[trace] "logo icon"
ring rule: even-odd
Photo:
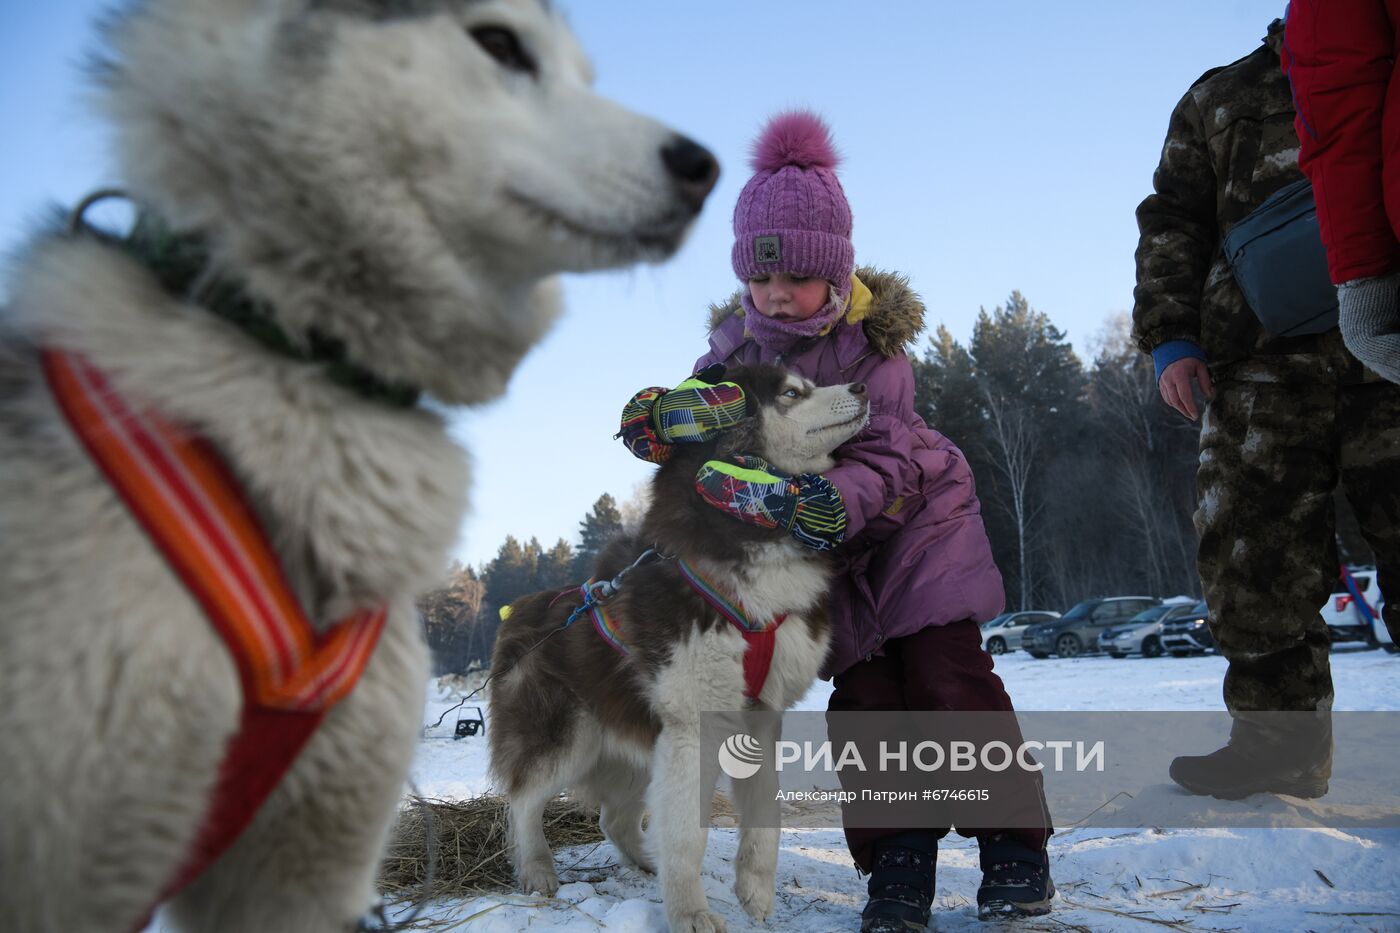
[[[751,777],[759,771],[763,759],[762,748],[759,742],[750,735],[740,733],[732,735],[723,742],[718,751],[718,759],[722,771],[732,779],[741,780]]]
[[[780,239],[778,235],[756,236],[754,240],[755,263],[774,263],[779,262],[781,258]]]

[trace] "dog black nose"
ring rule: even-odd
[[[660,154],[668,170],[677,181],[679,192],[693,211],[699,211],[708,195],[714,187],[719,175],[719,165],[714,156],[705,148],[689,138],[678,135],[662,148]]]
[[[849,384],[849,389],[850,393],[860,399],[865,400],[867,396],[867,386],[863,383]]]

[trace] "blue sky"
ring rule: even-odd
[[[637,387],[678,382],[705,348],[705,308],[737,287],[729,267],[730,211],[746,179],[748,143],[768,114],[792,106],[812,106],[829,120],[844,160],[840,174],[853,210],[857,260],[905,272],[928,305],[930,330],[941,322],[965,342],[980,307],[992,308],[1017,288],[1084,352],[1111,314],[1131,309],[1136,205],[1148,192],[1171,108],[1199,73],[1254,50],[1284,0],[1069,0],[1056,4],[1014,0],[872,0],[864,5],[812,0],[761,3],[715,0],[702,5],[558,0],[596,65],[599,91],[666,122],[711,147],[722,161],[723,177],[684,249],[667,265],[567,279],[565,318],[519,369],[504,400],[453,418],[454,432],[472,451],[476,467],[472,511],[456,555],[476,565],[490,559],[507,533],[551,543],[576,537],[578,521],[603,491],[625,501],[651,472],[611,439],[621,406]],[[51,203],[70,204],[89,190],[117,180],[100,124],[86,110],[81,58],[94,44],[93,18],[110,4],[96,0],[0,3],[0,118],[7,129],[0,150],[0,250],[13,251]]]

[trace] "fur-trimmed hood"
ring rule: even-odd
[[[907,276],[869,266],[858,266],[854,274],[871,292],[871,301],[861,321],[867,341],[881,355],[888,358],[912,346],[924,326],[925,307],[921,298],[910,286]],[[726,301],[709,307],[708,330],[713,333],[731,316],[743,317],[745,313],[740,301],[742,291],[735,291]],[[860,308],[853,308],[848,316],[859,313]]]

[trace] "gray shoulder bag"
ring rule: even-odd
[[[1321,333],[1338,326],[1337,290],[1330,280],[1310,182],[1304,178],[1277,191],[1231,228],[1224,240],[1224,254],[1245,299],[1271,337],[1287,337]]]

